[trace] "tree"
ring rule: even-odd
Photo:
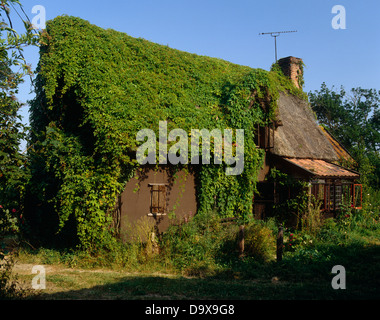
[[[21,35],[14,30],[11,15],[11,7],[15,10],[19,9],[23,11],[21,3],[17,0],[1,0],[0,5],[0,204],[2,207],[15,208],[19,208],[23,191],[28,174],[26,168],[26,156],[20,152],[20,144],[21,140],[26,138],[27,128],[22,124],[22,120],[18,112],[22,105],[17,99],[18,88],[24,77],[32,74],[30,67],[26,62],[23,56],[23,46],[38,44],[38,33],[34,31],[28,18],[23,22],[25,27],[25,32]]]
[[[320,124],[326,127],[332,134],[352,155],[358,164],[358,169],[362,175],[363,182],[377,188],[380,186],[380,92],[373,89],[352,88],[348,94],[342,86],[339,91],[327,88],[327,84],[322,83],[320,91],[309,92],[309,100]]]

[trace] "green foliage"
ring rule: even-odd
[[[207,271],[214,270],[216,263],[215,259],[221,251],[223,245],[232,241],[233,243],[237,233],[229,233],[230,228],[224,228],[220,222],[220,218],[213,212],[208,214],[198,214],[187,223],[183,223],[178,225],[172,225],[164,235],[160,243],[162,251],[161,255],[167,258],[173,265],[177,269],[192,275],[199,275]],[[235,232],[238,230],[235,227]]]
[[[245,256],[252,257],[260,261],[268,261],[273,260],[275,255],[276,249],[276,245],[275,238],[273,230],[266,225],[263,221],[253,220],[245,227],[244,234],[244,252]]]
[[[298,226],[301,227],[301,223],[305,218],[305,214],[308,210],[309,202],[309,197],[307,191],[307,182],[297,179],[295,179],[275,168],[272,168],[268,177],[269,180],[276,183],[277,191],[280,197],[277,202],[273,207],[276,219],[281,223]],[[288,196],[291,189],[292,195]]]
[[[22,34],[17,33],[13,28],[10,6],[22,7],[18,0],[6,0],[1,1],[0,12],[0,120],[0,195],[1,205],[9,207],[19,207],[25,190],[25,184],[28,178],[28,172],[26,166],[26,158],[24,154],[21,154],[19,148],[21,140],[26,138],[26,133],[27,129],[21,122],[21,118],[18,112],[22,105],[17,100],[18,87],[26,75],[31,75],[30,66],[26,63],[22,52],[24,46],[36,44],[39,36],[32,31],[30,23],[24,22],[25,28]]]
[[[323,83],[320,90],[313,93],[309,92],[309,99],[312,107],[317,116],[319,122],[327,128],[340,143],[350,152],[357,163],[357,168],[361,174],[361,182],[367,187],[379,188],[380,184],[380,111],[379,107],[380,103],[380,91],[373,89],[352,88],[348,93],[342,86],[340,91],[329,89],[325,83]]]
[[[10,254],[4,259],[3,253],[0,249],[0,300],[17,300],[24,299],[28,297],[31,298],[36,295],[29,289],[23,288],[21,282],[16,275],[14,275],[12,271],[15,264],[15,260],[16,256],[15,253]]]
[[[0,242],[0,299],[22,298],[25,294],[24,290],[20,290],[19,285],[12,275],[12,268],[14,263],[13,256],[9,255],[5,260],[3,237],[18,234],[20,230],[20,220],[22,220],[23,200],[25,192],[25,186],[29,177],[25,155],[21,153],[19,149],[21,140],[26,138],[26,127],[21,123],[22,119],[18,113],[21,105],[17,100],[18,87],[26,75],[31,75],[30,67],[26,62],[22,53],[24,46],[36,44],[38,37],[32,30],[30,23],[24,21],[25,28],[22,35],[13,29],[11,7],[21,7],[19,0],[2,0],[0,7]]]
[[[313,244],[313,240],[312,236],[308,233],[303,231],[292,231],[288,229],[285,235],[285,243],[284,243],[286,251],[293,252],[297,249],[301,247],[305,248],[310,246]]]
[[[235,223],[221,223],[220,217],[214,212],[206,214],[199,214],[193,217],[189,222],[171,226],[165,234],[160,242],[160,247],[162,251],[160,255],[163,260],[170,261],[174,268],[187,274],[194,275],[212,274],[222,270],[238,257],[238,247],[239,225]],[[275,253],[275,237],[272,229],[263,221],[252,220],[245,225],[244,234],[244,256],[261,262],[273,260]]]
[[[21,253],[23,263],[44,264],[57,263],[80,268],[102,267],[103,272],[105,267],[114,269],[122,268],[122,272],[133,271],[133,278],[138,279],[147,275],[168,274],[172,277],[182,275],[192,275],[191,280],[204,287],[210,281],[216,281],[209,285],[222,284],[218,290],[230,292],[230,288],[240,281],[244,284],[254,282],[256,288],[259,283],[266,283],[267,287],[260,287],[255,298],[273,297],[273,291],[281,290],[278,297],[283,299],[304,298],[371,298],[378,296],[379,244],[380,222],[378,217],[361,214],[352,214],[350,226],[340,225],[340,219],[326,219],[316,233],[310,234],[306,231],[285,229],[284,238],[285,250],[282,262],[274,260],[273,245],[277,227],[273,219],[266,221],[251,221],[246,227],[246,256],[242,259],[238,257],[238,247],[237,238],[239,227],[235,224],[221,224],[215,212],[208,215],[196,216],[187,223],[172,226],[160,242],[161,254],[148,256],[144,252],[145,248],[133,243],[119,244],[109,251],[101,250],[95,254],[90,254],[86,251],[80,250],[59,252],[55,250],[42,249],[25,251]],[[351,289],[337,292],[331,289],[331,267],[339,264],[345,266]],[[163,292],[171,283],[165,283],[165,288],[160,287],[155,278],[141,284],[143,290],[148,285],[155,293],[167,296]],[[250,249],[256,233],[260,234],[266,246],[256,241],[253,247],[262,248],[252,255]],[[178,294],[194,297],[194,293],[188,294],[183,289],[185,284],[180,282]],[[122,284],[124,292],[131,279]],[[110,286],[106,285],[105,289],[108,293]],[[265,251],[270,254],[259,255]],[[180,277],[187,281],[189,277]],[[220,296],[215,293],[211,297]],[[240,297],[248,297],[241,293]],[[126,277],[121,272],[120,277]],[[318,293],[313,291],[318,288]]]
[[[18,234],[20,231],[20,225],[24,222],[22,218],[22,214],[18,213],[16,209],[13,208],[12,210],[3,208],[0,204],[0,235],[5,236],[5,235]]]
[[[299,93],[282,74],[237,65],[218,59],[183,52],[111,30],[104,30],[78,18],[63,16],[50,21],[41,41],[41,57],[38,69],[36,98],[31,102],[32,147],[30,151],[33,189],[35,197],[40,197],[38,204],[52,204],[59,217],[61,228],[74,214],[80,242],[86,246],[101,242],[110,222],[107,213],[112,206],[117,195],[132,176],[137,167],[134,155],[137,146],[136,134],[140,129],[149,128],[158,133],[159,120],[168,120],[168,132],[177,127],[189,132],[193,128],[213,130],[232,128],[245,129],[244,172],[239,176],[225,176],[225,165],[203,165],[197,167],[199,213],[215,210],[223,217],[238,217],[244,221],[252,210],[252,199],[258,172],[262,164],[264,152],[256,148],[254,141],[255,124],[264,124],[274,118],[279,90]]]
[[[323,223],[323,213],[321,210],[322,201],[320,200],[314,199],[316,198],[312,195],[311,194],[308,198],[309,203],[306,209],[300,218],[300,224],[301,230],[302,230],[312,235],[318,232]]]
[[[304,65],[303,61],[299,61],[298,64],[299,64],[298,77],[298,84],[300,88],[304,88],[303,87],[305,83],[304,78],[304,71],[305,63]]]

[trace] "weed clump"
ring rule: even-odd
[[[238,245],[239,239],[239,224],[232,222],[222,223],[219,217],[214,212],[205,214],[197,215],[188,222],[171,226],[168,231],[164,234],[160,245],[164,259],[171,262],[174,268],[179,270],[188,275],[199,276],[206,275],[214,275],[221,271],[228,269],[233,262],[238,259],[239,253]],[[268,261],[274,258],[275,250],[275,238],[271,229],[262,222],[253,220],[245,226],[245,247],[244,256],[251,257],[258,261]]]

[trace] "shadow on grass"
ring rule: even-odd
[[[135,277],[127,277],[117,282],[104,285],[99,285],[89,288],[68,291],[51,294],[41,294],[37,299],[52,300],[78,299],[101,300],[170,300],[201,300],[205,299],[224,300],[246,300],[301,299],[329,299],[340,297],[332,291],[329,283],[322,284],[318,283],[289,283],[278,281],[278,283],[272,283],[271,281],[227,280],[222,280],[210,278],[200,279],[191,279],[183,278],[173,279],[162,277],[146,276],[148,277],[133,276]],[[326,296],[327,290],[332,292]]]
[[[319,255],[313,255],[311,250],[302,256],[288,256],[281,262],[258,263],[250,259],[231,261],[229,268],[212,276],[198,277],[135,275],[129,275],[102,285],[97,285],[87,288],[48,294],[40,294],[37,299],[56,300],[74,299],[127,300],[194,300],[205,299],[226,300],[230,299],[239,300],[302,300],[361,299],[380,299],[379,275],[380,263],[380,246],[362,246],[358,246],[326,248],[318,247]],[[338,264],[343,265],[346,270],[346,290],[334,290],[331,286],[332,279],[335,275],[331,273],[332,267]]]

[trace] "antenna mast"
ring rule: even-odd
[[[280,37],[280,34],[285,33],[289,33],[298,32],[296,31],[280,31],[278,32],[273,32],[259,33],[259,35],[263,35],[270,34],[273,38],[274,36],[275,42],[275,60],[277,64],[277,42],[276,40],[279,35]]]

